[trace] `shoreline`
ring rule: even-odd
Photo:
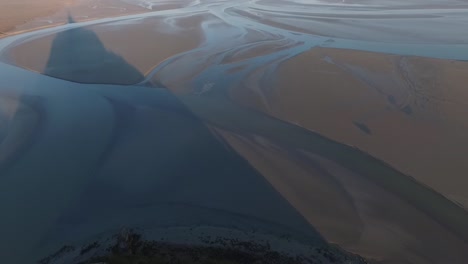
[[[7,3],[0,3],[0,17],[4,16],[0,21],[0,38],[11,35],[11,33],[14,33],[16,27],[23,25],[40,18],[50,16],[56,13],[70,5],[77,0],[69,0],[64,2],[56,0],[51,3],[44,3],[40,1],[26,0],[16,0],[14,5]],[[33,11],[23,11],[26,9],[37,9]],[[7,13],[9,14],[2,14]]]
[[[90,6],[96,0],[70,0],[45,13],[32,14],[24,18],[24,21],[20,23],[11,23],[3,29],[0,27],[0,39],[21,34],[49,28],[58,27],[68,23],[66,17],[68,13],[75,19],[77,23],[109,18],[114,18],[122,16],[142,14],[152,12],[157,12],[165,9],[149,10],[140,6],[131,4],[118,0],[108,0],[104,4],[117,5],[117,7],[100,6],[96,5],[91,7]],[[21,14],[21,11],[11,11]],[[19,14],[17,19],[21,19]],[[97,4],[101,4],[101,2],[97,2]],[[50,21],[45,23],[46,20]]]
[[[128,34],[122,34],[118,31],[108,29],[112,22],[103,24],[90,22],[93,25],[80,27],[45,35],[35,40],[8,47],[9,57],[5,57],[7,62],[16,66],[53,77],[77,83],[136,85],[144,80],[147,73],[168,59],[181,53],[195,49],[203,44],[204,34],[202,27],[203,22],[212,20],[217,21],[215,17],[203,13],[194,15],[178,17],[175,23],[189,25],[181,28],[166,21],[164,17],[157,16],[144,18],[137,24],[131,23],[122,23],[117,26]],[[139,49],[133,49],[129,44],[129,39],[142,39]],[[82,53],[78,63],[74,60]],[[173,31],[178,34],[170,33]],[[77,63],[69,63],[73,61]]]

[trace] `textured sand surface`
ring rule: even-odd
[[[258,136],[237,134],[224,131],[218,131],[228,142],[278,190],[327,240],[342,246],[347,250],[363,255],[375,260],[381,260],[385,263],[445,263],[462,263],[468,259],[465,249],[468,244],[456,236],[439,223],[430,218],[406,201],[331,161],[323,159],[316,155],[282,146]]]
[[[119,0],[13,0],[0,0],[0,37],[7,35],[46,27],[50,27],[64,24],[68,22],[68,16],[71,15],[77,21],[83,21],[107,17],[119,16],[129,14],[139,13],[152,11],[137,5],[129,4]],[[170,6],[159,6],[160,9],[175,8]]]
[[[347,250],[383,264],[417,263],[467,264],[468,220],[466,186],[468,131],[467,113],[468,39],[464,33],[468,19],[468,8],[465,1],[340,1],[264,0],[138,1],[82,0],[50,14],[46,23],[39,17],[14,29],[28,31],[0,39],[0,193],[0,228],[2,248],[0,254],[13,263],[30,263],[68,244],[79,246],[103,234],[109,235],[124,227],[138,228],[149,235],[167,227],[174,242],[195,240],[185,232],[193,227],[244,234],[243,238],[275,237],[282,249],[317,248],[332,242]]]
[[[197,47],[202,40],[203,36],[200,22],[216,18],[205,15],[194,15],[186,18],[181,17],[169,23],[165,18],[150,18],[119,24],[119,30],[111,30],[110,25],[99,25],[67,31],[49,35],[36,41],[26,43],[16,47],[10,55],[11,60],[26,68],[55,77],[77,82],[92,83],[135,84],[143,80],[144,76],[151,70],[166,59],[183,52]],[[138,40],[137,47],[133,46],[133,40]]]
[[[37,17],[43,17],[51,15],[63,8],[72,4],[74,0],[17,0],[13,1],[9,0],[0,0],[0,37],[5,33],[10,31],[15,30],[15,27],[26,23]]]
[[[468,108],[464,98],[468,98],[468,90],[464,88],[468,82],[468,63],[424,58],[395,56],[345,50],[323,49],[314,49],[284,63],[278,68],[275,89],[266,95],[271,114],[344,143],[358,147],[382,159],[453,200],[468,207],[468,198],[466,191],[468,180],[463,176],[468,169],[465,158],[468,144],[468,122],[466,118]],[[255,105],[254,101],[252,106],[259,109],[265,109],[265,105]],[[242,89],[233,89],[233,93],[241,93]],[[245,94],[239,101],[252,96]]]

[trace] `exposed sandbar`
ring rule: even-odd
[[[333,162],[307,152],[281,145],[260,136],[230,132],[218,129],[218,133],[239,153],[269,181],[276,190],[281,194],[329,241],[372,260],[377,260],[383,263],[404,263],[408,261],[421,264],[434,263],[463,263],[468,261],[468,255],[465,249],[468,244],[442,225],[417,208],[383,188],[370,182],[364,177],[348,170]]]
[[[274,88],[261,96],[245,87],[237,87],[231,90],[231,94],[240,103],[266,112],[279,118],[317,132],[340,142],[355,146],[385,161],[456,202],[468,207],[468,198],[466,191],[468,180],[464,175],[468,168],[466,157],[468,122],[466,118],[468,111],[466,100],[468,93],[464,87],[468,81],[468,63],[454,61],[390,55],[356,51],[315,48],[280,65],[276,73],[277,81]],[[366,132],[357,126],[356,122],[366,127]],[[267,97],[268,107],[263,103]]]
[[[10,58],[11,62],[19,66],[54,77],[81,83],[132,84],[142,81],[145,75],[153,68],[166,59],[187,50],[197,47],[203,39],[203,35],[200,24],[206,19],[210,18],[206,15],[202,14],[185,17],[179,17],[174,19],[185,27],[177,27],[167,22],[164,17],[149,18],[133,22],[114,24],[105,24],[68,30],[33,40],[12,48]]]

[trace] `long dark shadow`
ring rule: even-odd
[[[71,29],[57,34],[52,43],[50,55],[43,74],[70,81],[81,83],[112,84],[121,84],[125,85],[137,83],[145,77],[139,71],[120,56],[106,49],[96,33],[91,30],[80,27],[79,28]],[[76,23],[70,14],[67,21],[70,23]]]
[[[72,203],[61,212],[57,220],[41,240],[41,245],[61,245],[82,241],[101,233],[125,227],[147,228],[207,226],[249,232],[257,232],[279,236],[286,235],[313,246],[323,246],[327,244],[322,237],[288,201],[277,192],[263,176],[229,146],[220,142],[199,118],[167,90],[129,86],[127,91],[116,93],[112,88],[97,94],[112,108],[114,125],[110,143],[88,175],[89,179]],[[77,28],[58,33],[52,44],[50,57],[44,73],[50,76],[81,83],[130,84],[138,82],[144,75],[119,56],[107,50],[95,33],[89,29]],[[89,127],[89,134],[100,133],[97,128]],[[85,107],[86,102],[69,102],[80,107]],[[68,23],[75,23],[70,15]],[[142,88],[147,96],[141,97]],[[148,97],[152,98],[148,104]]]

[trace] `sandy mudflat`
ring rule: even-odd
[[[144,77],[151,69],[172,56],[197,47],[203,39],[201,28],[201,22],[213,18],[210,16],[201,14],[192,16],[176,18],[174,24],[168,24],[164,17],[149,18],[135,22],[123,23],[114,26],[112,23],[75,29],[43,37],[12,48],[10,57],[13,62],[22,67],[54,77],[81,83],[134,84],[142,81]],[[178,26],[179,23],[186,26]]]
[[[329,37],[360,40],[367,40],[385,43],[435,43],[468,44],[468,38],[462,34],[459,25],[466,23],[466,15],[468,11],[468,4],[464,1],[380,1],[376,0],[362,1],[325,1],[293,0],[287,1],[265,0],[263,1],[256,1],[254,7],[234,7],[234,12],[244,17],[279,28]]]
[[[468,144],[467,97],[468,63],[464,62],[349,50],[356,49],[447,58],[463,58],[465,35],[452,34],[462,28],[464,10],[434,10],[422,15],[414,8],[410,11],[391,8],[345,8],[335,1],[280,1],[204,1],[183,9],[76,24],[81,21],[144,12],[150,9],[111,0],[77,0],[14,28],[17,32],[69,23],[63,27],[20,34],[1,40],[0,90],[24,90],[24,96],[42,97],[47,115],[43,134],[11,166],[0,186],[0,205],[5,214],[0,220],[2,238],[9,243],[1,251],[12,259],[37,257],[52,252],[65,244],[88,239],[96,234],[125,226],[136,226],[151,229],[197,225],[219,228],[255,229],[275,235],[292,234],[291,238],[321,244],[326,240],[384,264],[467,263],[468,213],[438,193],[468,208],[466,148]],[[0,159],[16,153],[17,142],[26,142],[41,117],[25,100],[0,99]],[[419,31],[421,24],[443,21],[446,27],[455,19],[460,22],[449,31],[428,26]],[[152,10],[177,8],[179,3],[160,1]],[[433,43],[420,52],[415,42]],[[305,4],[318,9],[315,13],[306,12]],[[385,9],[385,16],[377,18],[372,14]],[[401,28],[407,19],[416,23]],[[162,84],[169,89],[148,87]],[[26,253],[16,257],[16,248]],[[391,39],[394,43],[379,42]]]
[[[82,21],[146,12],[153,11],[134,4],[129,4],[119,0],[13,0],[0,0],[0,37],[7,35],[36,29],[46,27],[51,27],[67,23],[69,13],[76,21]],[[177,6],[167,5],[160,5],[154,10],[159,10],[177,8]]]
[[[418,263],[422,264],[433,263],[465,263],[468,259],[468,255],[465,250],[468,244],[422,211],[384,189],[368,181],[363,177],[341,167],[337,164],[309,153],[295,150],[261,137],[218,130],[219,134],[272,184],[275,189],[280,193],[329,241],[338,244],[346,249],[381,263]]]
[[[466,157],[468,122],[466,118],[468,110],[465,100],[468,96],[465,86],[468,81],[468,63],[453,61],[389,55],[356,51],[316,48],[282,64],[277,71],[278,80],[273,91],[267,94],[270,110],[266,110],[265,105],[256,103],[252,93],[245,89],[233,89],[232,91],[239,101],[261,110],[267,111],[280,118],[317,132],[341,142],[355,146],[391,164],[401,171],[410,175],[451,199],[468,207],[468,197],[466,193],[467,179],[464,175],[468,168]]]
[[[16,26],[24,24],[30,21],[35,18],[40,17],[48,16],[53,14],[63,8],[72,4],[73,0],[13,0],[15,1],[7,0],[0,0],[0,37],[5,33],[10,31],[14,31]]]

